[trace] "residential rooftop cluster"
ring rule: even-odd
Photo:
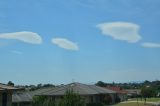
[[[47,86],[45,85],[44,87],[40,87],[37,89],[32,89],[28,90],[27,86],[26,88],[23,88],[19,86],[15,86],[10,82],[11,85],[3,84],[0,83],[0,106],[32,106],[33,98],[41,96],[42,97],[46,97],[55,102],[59,101],[63,98],[65,94],[68,90],[72,90],[79,95],[84,98],[86,104],[87,103],[99,103],[105,100],[107,99],[105,98],[110,98],[109,104],[114,104],[118,102],[121,102],[126,101],[130,98],[140,97],[142,96],[141,91],[141,89],[123,89],[122,87],[115,85],[117,84],[109,85],[110,84],[105,85],[105,83],[99,82],[95,84],[84,84],[76,82],[73,82],[69,84],[63,85],[55,86],[48,84]],[[149,84],[149,82],[147,81],[143,82]],[[147,84],[146,87],[149,87]]]
[[[90,85],[74,82],[75,83],[66,84],[68,85],[63,85],[55,87],[47,87],[32,91],[26,91],[22,89],[20,89],[13,87],[2,84],[1,83],[0,88],[5,88],[0,91],[0,92],[2,99],[1,98],[2,102],[0,100],[0,103],[3,103],[0,106],[11,106],[12,103],[12,106],[31,106],[32,104],[32,98],[35,96],[46,96],[53,99],[55,101],[57,101],[63,97],[67,91],[68,90],[72,90],[76,93],[84,97],[86,102],[89,103],[94,102],[94,103],[102,101],[102,99],[106,96],[104,95],[109,95],[112,99],[111,104],[114,104],[116,101],[116,97],[119,96],[122,102],[123,101],[127,100],[126,92],[122,92],[124,93],[115,90],[111,88],[100,87],[95,85]],[[11,99],[6,99],[6,98],[10,98]],[[5,99],[6,101],[3,100]]]

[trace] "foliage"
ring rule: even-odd
[[[34,98],[33,96],[32,106],[55,106],[55,103],[51,100],[44,96],[35,96]]]
[[[105,87],[106,85],[107,84],[101,81],[98,81],[95,85],[102,87]]]
[[[30,91],[32,91],[43,88],[48,87],[55,87],[55,85],[51,84],[39,84],[35,85],[25,86],[25,88],[29,88]]]
[[[98,81],[95,85],[103,87],[105,87],[109,85],[110,86],[117,86],[122,88],[123,89],[142,89],[144,87],[149,86],[153,88],[154,88],[154,89],[158,95],[158,92],[160,92],[160,81],[159,80],[153,81],[149,81],[147,80],[143,82],[136,82],[122,83],[107,83],[102,81]]]
[[[60,101],[59,106],[85,106],[85,102],[83,98],[79,97],[81,96],[76,93],[75,94],[73,90],[68,90],[64,96],[64,98]]]
[[[155,97],[156,96],[156,92],[154,88],[152,87],[143,87],[141,90],[142,97],[146,98]]]
[[[9,81],[8,84],[10,86],[14,86],[14,83],[11,81]]]

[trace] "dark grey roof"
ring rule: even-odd
[[[22,102],[28,102],[32,101],[32,95],[28,92],[16,92],[18,93],[13,93],[12,97],[12,101],[13,103]]]
[[[55,87],[43,88],[38,90],[27,92],[14,92],[12,96],[12,101],[13,103],[18,102],[28,102],[32,101],[33,96],[39,95],[52,96],[64,95],[67,90],[71,89],[75,92],[81,95],[89,95],[102,94],[106,94],[115,93],[117,92],[104,88],[93,85],[89,85],[78,83],[71,83],[71,84],[59,86],[60,87]]]
[[[46,87],[48,88],[44,88],[33,91],[24,91],[18,92],[14,92],[12,96],[12,101],[13,103],[20,102],[28,102],[32,101],[33,96],[38,95],[36,94],[42,93],[48,91],[55,88],[51,87]]]
[[[64,95],[67,90],[71,90],[71,89],[75,92],[81,95],[88,95],[103,94],[107,94],[116,93],[116,92],[111,90],[96,86],[97,85],[89,85],[78,83],[73,83],[59,87],[56,88],[49,91],[48,91],[38,94],[39,95],[53,96]]]

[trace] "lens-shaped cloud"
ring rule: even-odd
[[[53,44],[55,44],[60,47],[64,49],[71,50],[75,50],[75,51],[79,50],[79,48],[77,44],[67,39],[63,38],[53,38],[52,41]]]
[[[114,39],[118,40],[122,40],[126,41],[130,43],[134,43],[139,41],[141,38],[141,36],[139,34],[139,28],[140,28],[137,24],[125,22],[112,22],[110,23],[106,23],[98,24],[97,27],[102,31],[102,35],[103,33],[104,35],[112,37]]]
[[[146,42],[144,43],[143,43],[140,45],[146,48],[160,48],[160,44],[157,43]]]
[[[7,33],[0,33],[0,39],[10,39],[19,40],[26,43],[37,44],[41,44],[42,43],[42,39],[41,36],[36,33],[27,31],[21,31],[23,32],[19,32]]]

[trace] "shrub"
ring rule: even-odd
[[[60,101],[59,106],[86,106],[85,103],[84,99],[79,96],[81,95],[77,95],[79,94],[73,92],[73,90],[68,90],[64,96],[64,98]]]
[[[44,96],[35,96],[34,98],[33,96],[32,106],[55,106],[55,105],[54,101],[51,100]]]

